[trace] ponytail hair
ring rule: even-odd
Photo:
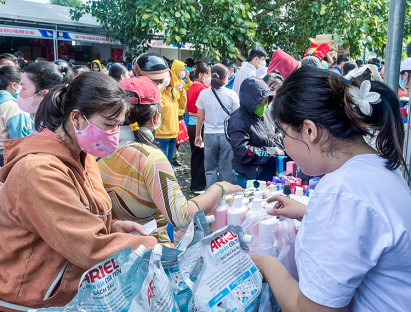
[[[70,83],[73,77],[73,73],[71,69],[67,66],[61,65],[57,65],[53,63],[45,61],[40,61],[28,65],[25,72],[30,80],[32,81],[36,88],[35,92],[37,93],[43,90],[49,90],[58,85]]]
[[[198,79],[200,74],[210,74],[210,66],[208,64],[204,63],[198,63],[194,68],[194,79]]]
[[[355,86],[350,85],[347,80],[332,71],[308,67],[302,67],[293,72],[284,82],[283,86],[277,91],[277,96],[273,108],[274,119],[292,126],[296,131],[300,131],[304,120],[311,120],[319,127],[328,131],[331,135],[328,146],[328,152],[333,152],[336,148],[332,141],[332,137],[348,141],[354,137],[367,136],[376,137],[376,148],[381,157],[386,160],[385,165],[387,169],[394,170],[405,163],[402,154],[402,148],[404,141],[404,128],[399,108],[399,102],[395,94],[383,83],[375,81],[371,81],[371,90],[380,94],[381,102],[372,106],[373,110],[371,116],[367,116],[362,113],[347,91]]]
[[[227,67],[221,64],[217,64],[213,66],[212,66],[211,70],[212,78],[211,83],[211,87],[215,89],[219,89],[225,85],[224,79],[225,80],[229,73],[229,71]]]
[[[75,78],[71,84],[64,84],[56,86],[49,91],[39,106],[35,120],[35,128],[38,132],[45,128],[55,131],[61,126],[68,137],[70,137],[66,124],[72,111],[77,109],[88,119],[95,114],[108,112],[112,113],[109,117],[115,118],[129,109],[129,103],[126,94],[118,82],[104,73],[87,72]]]
[[[148,145],[157,148],[159,147],[140,129],[143,127],[154,117],[156,112],[160,107],[160,103],[155,103],[157,104],[145,105],[135,104],[131,105],[128,116],[124,124],[126,125],[130,125],[136,122],[139,126],[141,128],[133,132],[136,142]],[[138,93],[126,90],[127,95],[132,98],[136,98],[139,99]]]

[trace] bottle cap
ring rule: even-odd
[[[213,215],[207,215],[206,218],[206,222],[209,224],[215,221],[215,216]]]
[[[296,186],[295,189],[295,195],[299,196],[303,196],[304,194],[304,189],[302,187]]]
[[[256,191],[254,194],[254,200],[258,199],[262,199],[263,197],[264,192],[260,190],[261,191]]]
[[[292,190],[291,185],[284,185],[283,194],[286,195],[286,196],[291,194],[292,192]]]
[[[160,244],[156,244],[153,249],[153,252],[160,253],[161,255],[162,251],[162,245]]]
[[[137,253],[141,256],[147,251],[147,247],[143,245],[141,245],[136,249],[136,253]]]
[[[266,181],[258,180],[259,184],[259,191],[263,191],[267,190],[267,183]]]
[[[243,241],[246,243],[252,243],[253,239],[253,236],[252,235],[244,234],[243,237]]]
[[[235,195],[232,203],[232,207],[236,207],[238,208],[242,206],[243,195]]]

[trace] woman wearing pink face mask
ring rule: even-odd
[[[67,73],[67,67],[57,65],[50,62],[44,61],[33,63],[27,67],[21,78],[21,90],[17,98],[17,103],[21,110],[30,114],[34,122],[34,115],[37,111],[40,104],[51,88],[60,84],[65,84],[69,83],[70,76]],[[33,128],[32,134],[37,133]]]
[[[129,104],[126,94],[118,83],[108,75],[90,72],[80,75],[69,85],[61,85],[50,90],[37,111],[35,127],[39,132],[34,135],[6,142],[4,150],[5,166],[0,169],[0,181],[4,183],[0,198],[0,301],[0,311],[18,311],[18,306],[37,308],[65,305],[75,296],[82,273],[117,251],[128,246],[135,249],[142,244],[151,249],[157,241],[154,237],[146,236],[141,226],[135,222],[112,220],[110,199],[103,186],[98,167],[93,156],[101,157],[109,155],[116,150],[119,139],[119,126],[123,123]],[[136,231],[144,236],[136,236],[128,234]]]

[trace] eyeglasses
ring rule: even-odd
[[[281,151],[285,151],[284,139],[287,134],[285,131],[290,127],[292,126],[290,125],[288,125],[286,129],[282,130],[280,129],[282,129],[275,121],[275,126],[278,132],[276,133],[275,134],[273,138],[275,146],[281,150]]]

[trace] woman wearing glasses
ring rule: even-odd
[[[273,96],[272,91],[262,79],[251,77],[244,80],[240,88],[240,108],[232,115],[228,121],[227,130],[227,135],[233,150],[234,155],[233,160],[233,170],[237,184],[245,189],[247,181],[254,179],[258,180],[271,181],[275,174],[276,168],[275,164],[278,153],[281,152],[276,146],[274,139],[274,133],[272,127],[263,115]]]

